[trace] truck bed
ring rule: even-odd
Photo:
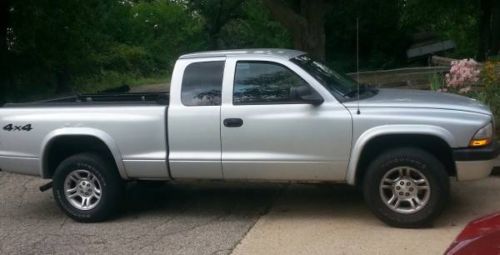
[[[169,93],[110,93],[105,94],[84,94],[71,96],[25,103],[8,103],[2,106],[5,107],[25,107],[48,106],[67,106],[78,105],[82,106],[89,105],[169,105]]]

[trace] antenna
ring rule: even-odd
[[[359,70],[359,17],[357,17],[356,22],[356,67],[357,85],[357,113],[359,116],[360,112],[360,108],[359,104],[360,96],[360,89]]]

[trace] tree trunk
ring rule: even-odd
[[[220,31],[216,31],[210,30],[208,32],[208,49],[211,50],[215,50],[219,49],[219,35]]]
[[[492,5],[492,0],[480,0],[479,33],[479,40],[478,47],[477,60],[484,61],[488,56],[491,44],[491,19],[492,13],[491,9]]]
[[[307,37],[303,38],[306,50],[310,52],[314,56],[321,60],[325,60],[325,50],[326,46],[325,31],[325,25],[326,5],[324,0],[316,0],[312,1],[302,0],[301,3],[301,8],[302,16],[307,18],[307,27],[306,36]]]
[[[221,44],[220,35],[222,30],[230,21],[239,17],[240,13],[241,7],[245,1],[243,0],[236,0],[232,1],[224,0],[218,0],[217,4],[213,3],[214,13],[210,12],[210,18],[206,24],[206,30],[208,34],[208,46],[210,50],[215,50],[221,48]]]
[[[500,1],[496,1],[492,4],[494,5],[492,9],[492,17],[491,32],[492,36],[491,45],[491,54],[494,55],[500,55]]]
[[[219,0],[218,6],[213,8],[217,8],[217,12],[213,21],[213,22],[207,24],[208,27],[209,45],[208,45],[210,50],[215,50],[219,48],[219,35],[223,25],[222,22],[222,17],[224,14],[224,0]]]
[[[269,8],[273,17],[285,27],[290,33],[292,37],[294,45],[294,48],[308,52],[314,57],[320,60],[325,60],[325,18],[327,6],[324,0],[301,0],[300,5],[300,13],[295,12],[291,7],[281,0],[264,0],[265,5]]]

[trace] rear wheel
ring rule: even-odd
[[[429,153],[420,149],[414,148],[401,148],[391,150],[381,154],[370,164],[364,179],[364,196],[367,203],[374,214],[387,224],[398,227],[420,227],[430,225],[433,219],[439,215],[444,208],[448,198],[449,192],[449,182],[447,173],[442,163]]]
[[[72,156],[63,161],[56,170],[53,177],[53,188],[54,196],[60,208],[70,217],[77,221],[84,222],[96,222],[105,220],[114,214],[117,210],[120,203],[123,192],[124,185],[114,165],[94,154],[85,153]]]

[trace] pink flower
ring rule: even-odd
[[[459,93],[466,93],[471,91],[471,86],[476,85],[479,80],[480,71],[479,68],[479,64],[475,60],[471,59],[463,59],[456,61],[452,61],[450,70],[448,74],[446,74],[445,79],[447,88],[445,88],[441,91],[447,91],[449,88],[455,90]]]

